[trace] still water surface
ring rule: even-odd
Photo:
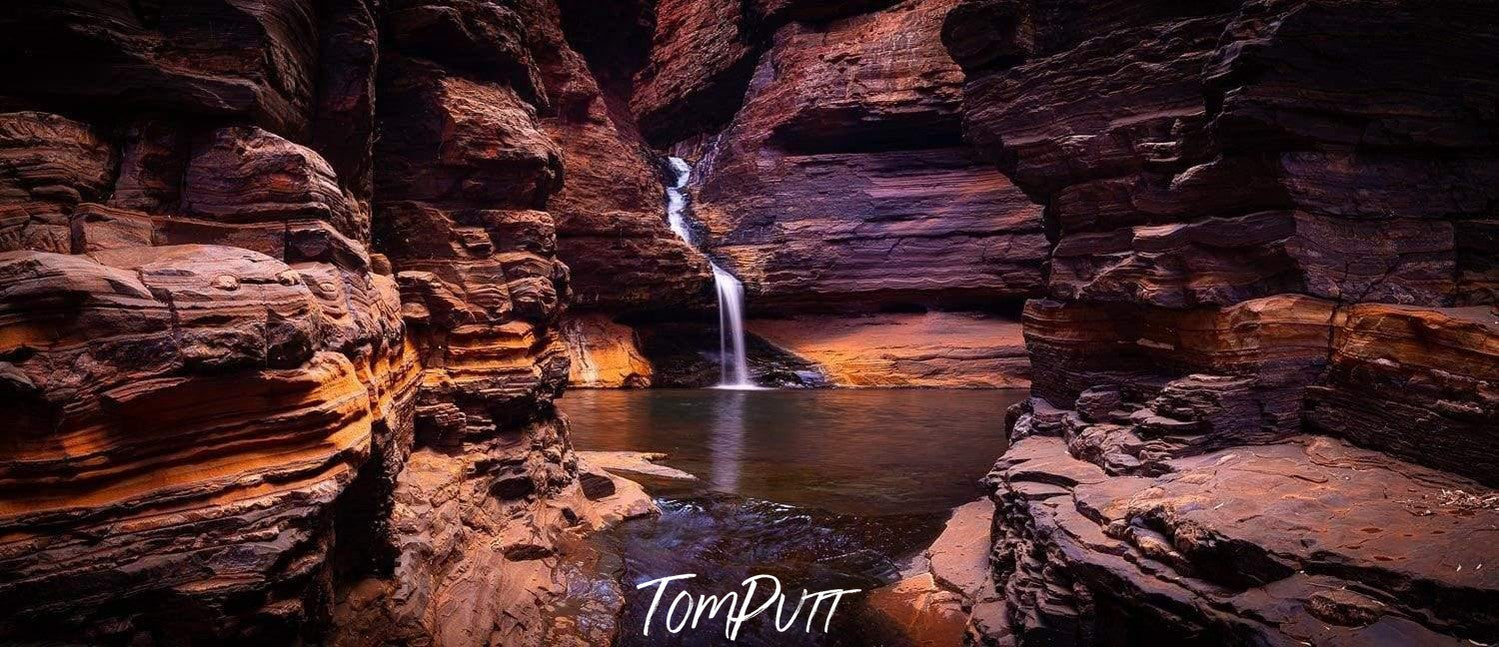
[[[699,576],[669,590],[667,598],[684,588],[698,594],[738,591],[740,581],[752,574],[770,573],[782,579],[793,606],[802,589],[873,588],[898,580],[902,569],[939,533],[950,509],[984,495],[977,483],[1004,449],[1004,409],[1024,397],[1024,391],[883,390],[745,391],[705,390],[572,390],[558,403],[571,422],[573,443],[577,449],[663,452],[670,456],[661,462],[699,476],[700,483],[644,482],[663,510],[661,517],[627,522],[597,540],[628,590],[619,645],[725,645],[720,622],[668,636],[658,609],[649,638],[641,635],[652,591],[633,591],[636,584],[667,575],[695,572]],[[748,621],[736,645],[897,645],[903,642],[862,605],[862,594],[843,602],[827,634],[816,621],[813,631],[775,632],[767,615]]]

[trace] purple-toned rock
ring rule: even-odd
[[[945,0],[910,0],[885,9],[816,26],[793,23],[780,28],[760,62],[742,108],[725,130],[708,140],[694,171],[694,216],[703,223],[708,246],[746,285],[753,307],[899,303],[958,306],[1035,293],[1043,286],[1040,267],[1049,246],[1042,229],[1041,211],[1009,180],[959,145],[962,74],[939,42],[943,16],[955,3]]]
[[[186,0],[146,3],[65,0],[58,2],[13,2],[0,9],[0,34],[5,35],[4,55],[0,55],[0,77],[8,80],[0,95],[19,105],[40,104],[84,112],[163,111],[192,118],[207,117],[222,120],[249,120],[267,129],[299,140],[307,134],[317,79],[316,59],[318,52],[317,3],[310,0],[277,0],[203,3]]]
[[[85,124],[58,115],[38,112],[0,113],[0,250],[30,250],[68,253],[71,249],[69,216],[77,203],[92,201],[104,195],[108,187],[115,158],[114,150],[96,130]]]
[[[1123,3],[964,0],[948,15],[943,40],[967,74],[963,113],[965,138],[1039,204],[1053,240],[1046,299],[1031,300],[1024,311],[1035,396],[1008,416],[1017,442],[995,468],[998,539],[992,563],[1007,604],[969,626],[977,642],[1007,644],[1090,644],[1095,642],[1432,643],[1490,640],[1497,628],[1484,607],[1499,585],[1475,567],[1493,557],[1468,537],[1493,515],[1495,403],[1492,222],[1499,166],[1494,110],[1471,108],[1499,97],[1497,8],[1483,2],[1334,4],[1281,0]],[[1323,437],[1298,436],[1306,431],[1340,436],[1363,450]]]

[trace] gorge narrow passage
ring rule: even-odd
[[[0,0],[0,645],[325,645],[329,647],[658,647],[739,645],[880,647],[1499,646],[1499,65],[1499,0]]]

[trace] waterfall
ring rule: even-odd
[[[709,261],[716,287],[720,324],[720,354],[721,376],[718,388],[735,389],[757,389],[750,378],[746,355],[743,320],[744,312],[744,292],[742,283],[710,258]],[[668,225],[675,234],[690,245],[697,246],[685,219],[686,198],[685,189],[691,174],[691,167],[684,159],[669,156],[668,161],[675,176],[673,185],[666,189]]]
[[[715,264],[711,264],[716,287],[720,320],[720,342],[721,376],[720,387],[739,387],[754,386],[750,380],[747,366],[743,325],[743,306],[744,300],[742,283],[732,275]],[[732,367],[728,359],[730,349],[733,354]]]
[[[686,224],[684,215],[686,200],[684,189],[690,178],[691,168],[684,159],[676,157],[669,157],[668,162],[675,175],[673,186],[667,187],[667,212],[669,227],[678,237],[696,248],[696,243]]]

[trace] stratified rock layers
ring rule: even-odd
[[[557,222],[560,258],[573,269],[574,308],[616,314],[709,306],[711,278],[705,256],[671,232],[665,221],[663,184],[656,153],[648,149],[619,90],[611,91],[590,73],[589,62],[571,48],[565,37],[580,43],[598,43],[612,36],[627,38],[628,31],[614,16],[594,14],[603,8],[591,5],[569,8],[571,34],[540,20],[532,35],[537,38],[542,75],[559,106],[541,122],[545,131],[560,143],[567,177],[562,188],[548,205]],[[618,66],[629,58],[628,52],[611,50],[595,54],[594,67]]]
[[[761,339],[816,364],[833,387],[1016,388],[1028,387],[1028,361],[1019,323],[1012,320],[965,313],[880,314],[861,316],[805,315],[787,319],[762,319],[751,322],[747,330]]]
[[[602,388],[642,388],[651,386],[654,368],[641,350],[637,333],[633,328],[613,322],[606,315],[592,314],[588,315],[569,316],[562,324],[559,331],[568,352],[571,368],[569,383],[575,387]]]
[[[1170,461],[1171,473],[1160,477],[1114,476],[1092,463],[1071,458],[1062,438],[1031,437],[1018,441],[996,468],[996,543],[990,559],[1006,601],[979,625],[986,643],[1093,644],[1116,640],[1214,644],[1458,644],[1457,636],[1492,636],[1495,630],[1492,606],[1499,581],[1487,570],[1496,548],[1486,538],[1499,514],[1492,501],[1471,497],[1478,484],[1323,437],[1302,437],[1269,446],[1236,448]]]
[[[176,169],[181,208],[148,213],[90,203],[78,204],[63,220],[73,254],[54,253],[55,238],[23,236],[13,251],[0,252],[0,310],[5,408],[14,415],[5,448],[0,540],[5,608],[0,634],[19,640],[128,641],[158,634],[278,642],[292,640],[324,621],[331,596],[341,499],[356,481],[381,479],[381,457],[409,444],[419,372],[418,353],[404,333],[396,281],[372,271],[354,206],[317,153],[258,128],[230,127],[200,131],[185,139],[173,166],[129,153],[146,143],[127,142],[124,158],[140,170],[119,178],[122,185]],[[27,132],[64,139],[12,139],[7,145],[16,160],[73,143],[65,138],[89,132],[83,124],[40,113],[10,113],[3,118]],[[36,197],[63,183],[79,186],[76,171],[11,199],[10,207],[45,214],[59,203],[40,206]]]
[[[943,50],[939,37],[941,20],[953,3],[942,0],[911,1],[883,10],[818,26],[792,23],[780,28],[759,62],[741,110],[724,130],[709,140],[695,170],[693,212],[706,228],[706,246],[745,282],[752,307],[826,307],[842,302],[858,304],[905,303],[947,305],[1026,296],[1042,286],[1039,267],[1047,252],[1038,209],[997,170],[970,155],[958,139],[962,73]]]
[[[874,322],[868,315],[884,312],[1005,310],[1044,287],[1042,268],[1048,250],[1040,209],[1000,171],[965,147],[960,136],[963,74],[941,45],[941,23],[953,0],[908,0],[904,2],[661,2],[649,56],[632,76],[630,106],[645,138],[694,164],[688,188],[692,237],[717,263],[743,281],[751,316],[845,315],[833,325],[849,331]],[[836,362],[853,361],[861,367],[821,366],[839,385],[984,385],[1024,383],[1024,361],[1013,361],[1013,347],[998,338],[992,347],[966,349],[976,357],[1011,354],[1011,360],[987,364],[1004,375],[986,378],[916,361],[870,361],[823,356]],[[910,341],[912,358],[941,343],[938,337]],[[885,328],[875,328],[859,337],[877,338]]]
[[[567,358],[555,331],[571,289],[550,207],[574,150],[556,141],[602,120],[600,109],[575,112],[594,81],[583,64],[558,65],[559,9],[545,0],[503,6],[464,0],[279,0],[212,4],[19,2],[0,11],[0,271],[0,406],[9,422],[0,450],[0,642],[179,643],[528,645],[608,642],[614,609],[601,598],[587,627],[550,617],[574,575],[560,575],[566,546],[581,532],[650,508],[637,501],[600,515],[576,480],[579,465],[551,403],[567,379]],[[609,174],[580,172],[573,197],[608,182]],[[645,187],[650,172],[639,152],[630,170]],[[568,214],[587,216],[603,208],[573,200]]]
[[[1491,542],[1474,539],[1499,520],[1488,488],[1499,482],[1492,446],[1499,428],[1494,368],[1499,331],[1487,224],[1493,220],[1499,159],[1493,110],[1468,108],[1499,98],[1499,76],[1487,62],[1499,53],[1499,13],[1481,1],[1425,5],[1251,0],[1198,3],[1094,3],[964,0],[948,15],[943,40],[966,73],[964,136],[1044,208],[1043,219],[1052,244],[1045,298],[1028,302],[1023,321],[1033,368],[1033,398],[1011,413],[1015,445],[992,474],[997,503],[994,577],[1006,600],[976,611],[970,630],[977,641],[1001,644],[1089,644],[1108,640],[1237,644],[1492,641],[1499,633],[1487,606],[1499,591],[1499,577],[1474,568],[1497,557]]]

